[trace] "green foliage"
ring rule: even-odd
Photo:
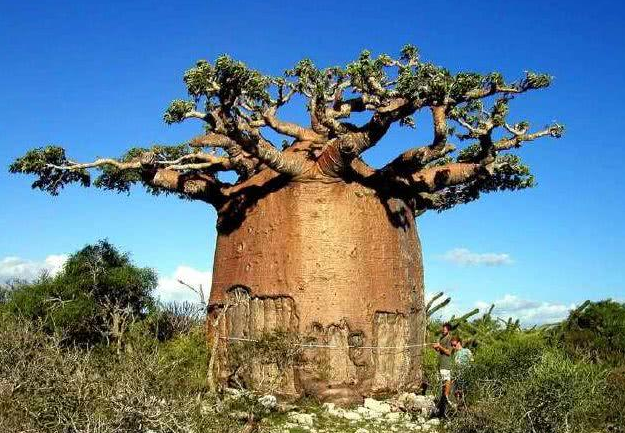
[[[474,362],[462,371],[463,387],[468,405],[452,418],[447,428],[454,433],[528,433],[541,432],[552,433],[569,432],[624,431],[618,427],[625,425],[625,379],[625,367],[612,368],[606,361],[623,364],[625,360],[620,351],[620,343],[623,305],[609,300],[595,303],[588,302],[572,312],[567,320],[555,326],[526,329],[522,329],[518,321],[511,318],[506,321],[492,317],[493,306],[483,315],[471,321],[464,320],[464,316],[452,320],[453,332],[464,340],[465,344],[473,347]],[[435,360],[424,355],[424,371],[428,379],[435,376]],[[428,328],[431,335],[435,335],[441,323],[431,322]]]
[[[229,159],[231,163],[208,162],[198,165],[193,157],[174,163],[181,156],[191,156],[196,149],[185,146],[155,146],[151,148],[134,148],[117,160],[107,159],[90,164],[78,164],[68,160],[62,147],[51,146],[32,150],[11,165],[11,172],[35,175],[36,179],[32,186],[55,195],[67,184],[76,182],[88,187],[91,182],[88,170],[102,171],[92,184],[102,189],[128,193],[133,185],[142,185],[151,194],[174,194],[181,198],[203,200],[218,206],[224,199],[220,183],[195,182],[195,174],[206,174],[206,181],[215,181],[217,171],[236,171],[240,182],[266,167],[265,156],[259,155],[255,143],[265,127],[289,138],[282,141],[284,149],[294,142],[292,135],[301,136],[301,132],[293,133],[292,125],[271,121],[277,109],[301,96],[313,118],[314,128],[328,130],[320,134],[319,140],[330,140],[360,131],[370,130],[388,122],[414,128],[416,113],[436,106],[443,108],[447,119],[456,121],[464,133],[457,133],[454,127],[437,124],[436,140],[446,141],[452,134],[462,140],[480,140],[459,152],[456,161],[480,164],[485,168],[476,176],[473,172],[450,187],[441,171],[442,181],[431,189],[422,182],[411,191],[420,211],[428,209],[444,210],[478,199],[482,193],[529,188],[535,184],[527,166],[515,157],[504,156],[492,163],[497,154],[520,146],[524,142],[548,136],[561,137],[565,128],[557,123],[530,134],[528,122],[515,122],[513,131],[508,125],[509,101],[526,91],[548,87],[553,80],[549,75],[529,71],[519,80],[507,81],[500,72],[480,73],[472,71],[454,72],[430,62],[422,61],[415,45],[405,45],[397,57],[382,53],[376,56],[364,49],[357,58],[343,66],[320,68],[306,57],[278,77],[266,75],[227,55],[221,55],[213,61],[200,60],[185,72],[183,78],[189,96],[171,101],[162,118],[168,125],[192,118],[204,120],[204,131],[218,133],[242,146],[243,153],[217,145],[210,151]],[[155,177],[159,169],[171,164],[180,175],[180,182],[160,182],[164,177]],[[451,157],[442,153],[426,164],[426,169],[452,163]],[[369,111],[371,121],[359,127],[349,119],[352,115]],[[386,189],[396,187],[385,175],[375,179]],[[374,146],[388,130],[387,125],[372,135]],[[504,133],[503,143],[492,143]],[[275,149],[281,148],[276,140]]]
[[[475,354],[475,361],[467,372],[466,377],[472,388],[470,394],[476,395],[482,390],[480,381],[486,381],[489,385],[489,392],[495,393],[503,389],[507,382],[515,380],[522,380],[530,369],[540,361],[543,353],[547,347],[547,342],[541,334],[530,334],[519,332],[514,334],[508,335],[506,339],[501,339],[488,344],[481,344]]]
[[[518,190],[533,187],[535,184],[535,177],[531,174],[529,166],[523,164],[521,158],[516,155],[508,154],[503,155],[498,155],[495,159],[494,173],[490,177],[479,183],[480,192],[487,192],[509,190]]]
[[[195,66],[186,71],[183,78],[189,94],[194,101],[174,100],[164,114],[164,121],[169,124],[182,121],[187,113],[196,109],[196,105],[201,98],[205,99],[206,110],[208,111],[217,104],[223,105],[225,109],[231,108],[239,96],[244,95],[254,104],[260,105],[268,103],[270,99],[268,87],[271,82],[271,78],[226,55],[218,56],[213,66],[206,60],[199,60]]]
[[[613,365],[625,365],[625,304],[609,300],[589,303],[582,309],[572,311],[567,319],[551,330],[554,340],[563,346],[568,353],[574,356],[590,359],[594,362],[606,362]]]
[[[446,69],[435,65],[431,63],[419,63],[417,67],[405,67],[400,69],[397,81],[397,90],[400,95],[404,97],[421,101],[431,104],[437,104],[442,102],[453,86],[453,78],[450,72]]]
[[[405,44],[400,51],[401,57],[400,57],[403,61],[410,62],[417,62],[419,58],[419,49],[415,46],[411,44]]]
[[[285,71],[285,76],[298,78],[295,86],[300,93],[310,95],[316,99],[324,97],[330,86],[333,75],[343,76],[344,72],[338,68],[333,68],[325,71],[316,67],[311,59],[302,59],[291,69]]]
[[[514,433],[527,433],[536,432],[551,433],[575,431],[580,432],[592,432],[613,422],[614,411],[609,396],[605,369],[591,364],[576,362],[557,350],[528,346],[528,341],[517,340],[506,346],[513,351],[508,357],[504,352],[495,353],[497,361],[490,361],[487,355],[479,352],[474,365],[465,377],[469,382],[469,408],[450,423],[450,431],[457,433],[481,432]],[[523,348],[516,349],[514,344],[523,342]],[[495,367],[496,371],[492,372],[489,368]]]
[[[439,376],[438,355],[435,351],[428,347],[423,350],[422,355],[422,369],[424,380],[428,385],[431,389],[435,390],[439,388],[437,385],[439,381]]]
[[[157,285],[157,276],[152,269],[134,267],[128,255],[120,252],[107,241],[101,241],[96,244],[87,246],[71,256],[66,263],[62,272],[53,277],[43,276],[34,282],[20,285],[10,292],[5,309],[14,315],[23,317],[32,321],[41,322],[43,327],[47,332],[59,334],[73,343],[84,344],[93,344],[109,337],[112,331],[110,327],[113,314],[121,315],[131,320],[141,317],[153,303],[151,293]]]
[[[372,58],[371,54],[367,49],[361,52],[358,60],[347,65],[345,72],[347,76],[351,79],[351,85],[355,91],[368,94],[377,94],[381,97],[387,96],[389,92],[386,88],[389,81],[386,73],[385,68],[392,65],[392,60],[387,54],[382,54],[376,58]],[[385,89],[380,94],[380,85]],[[378,83],[377,86],[372,83]]]
[[[527,71],[524,79],[521,83],[521,87],[525,89],[537,89],[547,87],[550,85],[553,79],[550,75],[542,73],[536,73],[531,71]]]
[[[535,178],[531,173],[529,166],[523,163],[520,157],[510,154],[497,155],[491,171],[465,184],[450,187],[439,193],[439,197],[436,208],[439,212],[445,210],[449,209],[459,204],[465,204],[479,199],[482,193],[486,193],[500,191],[512,191],[535,187]],[[479,143],[468,147],[460,153],[459,159],[464,160],[472,158],[482,150]]]
[[[23,156],[17,159],[10,165],[9,169],[11,173],[21,173],[34,175],[38,178],[32,184],[32,189],[39,189],[54,196],[58,195],[59,190],[72,183],[78,183],[85,187],[90,186],[90,177],[86,170],[79,170],[69,171],[58,168],[68,164],[68,160],[66,156],[63,148],[56,146],[48,146],[30,150]]]
[[[195,109],[195,103],[192,101],[188,101],[177,99],[170,103],[169,107],[167,108],[163,117],[163,120],[168,124],[178,123],[184,120],[186,115],[190,112]]]
[[[126,168],[122,169],[108,165],[100,167],[101,173],[94,181],[94,186],[102,189],[114,191],[120,193],[129,193],[132,185],[140,183],[143,183],[148,193],[155,195],[163,194],[167,195],[172,192],[143,182],[144,176],[144,171],[150,172],[152,169],[148,167]],[[134,147],[130,149],[118,160],[123,163],[140,162],[147,159],[148,162],[162,160],[175,160],[181,157],[196,152],[187,144],[164,146],[166,145],[155,145],[149,148]],[[182,195],[181,198],[187,198]]]

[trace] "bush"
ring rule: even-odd
[[[572,430],[581,431],[584,427],[592,431],[600,424],[603,401],[606,394],[606,371],[594,365],[575,362],[558,351],[547,351],[542,356],[540,362],[530,369],[528,377],[524,380],[515,382],[507,393],[506,399],[513,419],[521,420],[518,431],[530,431],[529,427],[534,430],[544,432],[565,432]]]
[[[481,349],[476,355],[475,364],[469,368],[466,375],[469,385],[469,407],[452,421],[450,427],[452,432],[459,433],[495,432],[500,433],[555,433],[596,431],[615,421],[614,410],[606,369],[596,365],[573,360],[559,349],[546,347],[542,339],[533,334],[520,336],[506,343],[498,342],[491,347]]]
[[[0,315],[0,432],[67,432],[94,431],[103,433],[124,432],[201,432],[205,431],[238,432],[243,424],[216,410],[220,407],[215,397],[207,393],[198,384],[198,378],[205,374],[205,367],[199,368],[200,360],[205,361],[206,347],[199,334],[169,341],[165,347],[155,347],[150,350],[134,350],[112,357],[109,348],[85,349],[64,346],[58,337],[46,333],[27,322]]]
[[[153,303],[151,295],[157,284],[157,276],[153,270],[134,266],[127,255],[120,252],[107,241],[101,241],[94,245],[89,245],[71,256],[66,263],[62,272],[53,277],[44,275],[32,283],[23,283],[16,286],[9,292],[5,310],[34,322],[40,322],[46,332],[55,333],[73,344],[92,345],[102,341],[114,340],[121,344],[122,336],[129,323],[144,316]]]
[[[555,338],[566,350],[571,355],[590,359],[594,362],[604,362],[614,365],[625,365],[625,305],[611,300],[596,302],[591,302],[584,308],[573,311],[566,320],[554,329]]]

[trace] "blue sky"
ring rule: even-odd
[[[132,254],[138,264],[157,267],[163,279],[163,293],[170,297],[175,273],[200,281],[209,277],[214,249],[215,211],[202,204],[148,196],[138,190],[128,196],[71,187],[55,198],[30,190],[30,179],[6,173],[9,162],[33,146],[62,144],[75,159],[120,155],[128,146],[181,142],[198,132],[199,124],[168,126],[160,120],[169,100],[184,96],[181,74],[198,59],[228,53],[269,74],[277,75],[303,57],[310,57],[320,66],[343,64],[355,58],[362,48],[395,54],[404,43],[419,45],[423,57],[453,70],[500,71],[512,79],[529,69],[555,75],[552,88],[525,96],[512,104],[513,119],[529,118],[537,128],[556,119],[567,126],[565,138],[530,143],[520,153],[537,176],[538,187],[521,192],[496,194],[441,214],[426,214],[418,219],[425,260],[427,292],[445,291],[454,298],[455,309],[463,310],[499,299],[501,314],[519,314],[529,322],[550,320],[583,299],[625,298],[625,280],[622,269],[625,250],[623,174],[622,102],[625,98],[622,73],[625,68],[625,6],[620,2],[596,2],[494,1],[470,2],[329,1],[127,2],[11,2],[0,0],[0,200],[0,267],[2,277],[56,263],[48,256],[68,253],[104,236]],[[381,165],[402,149],[427,142],[430,130],[426,127],[413,132],[393,131],[385,142],[367,154],[369,162]],[[287,113],[296,121],[302,113]]]

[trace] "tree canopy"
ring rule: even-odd
[[[121,252],[105,239],[95,244],[88,245],[70,256],[60,273],[54,276],[43,275],[35,281],[18,283],[6,293],[6,310],[29,319],[41,321],[45,330],[59,333],[70,341],[77,343],[93,343],[103,339],[118,338],[124,321],[134,320],[146,314],[148,308],[154,305],[152,294],[158,283],[156,272],[149,268],[140,268],[134,265],[127,254]]]
[[[439,211],[478,199],[481,193],[503,190],[515,190],[534,186],[534,179],[529,169],[513,151],[525,143],[544,137],[561,137],[564,127],[556,123],[533,129],[528,121],[508,121],[511,100],[529,91],[548,87],[553,79],[546,74],[529,72],[516,81],[508,81],[499,73],[453,72],[421,59],[416,47],[407,44],[395,58],[385,54],[375,56],[365,50],[353,62],[341,67],[318,68],[310,59],[303,59],[281,76],[270,76],[226,55],[219,56],[213,63],[202,60],[185,72],[183,79],[188,94],[187,98],[174,100],[165,111],[164,120],[168,125],[194,119],[203,122],[204,132],[182,144],[132,148],[119,158],[100,158],[86,164],[71,160],[62,147],[48,146],[30,150],[11,165],[10,172],[35,175],[33,187],[55,195],[67,184],[74,183],[127,193],[134,184],[142,185],[152,194],[172,193],[186,199],[201,200],[220,208],[247,191],[249,186],[262,186],[264,181],[277,176],[288,179],[339,179],[354,180],[370,186],[385,196],[402,198],[411,204],[416,214],[432,209]],[[431,142],[407,149],[384,167],[372,168],[362,158],[362,154],[379,143],[393,124],[414,128],[414,115],[423,109],[431,113],[433,134]],[[295,96],[304,98],[310,123],[302,125],[282,120],[278,114],[280,108],[293,101]],[[237,180],[228,184],[217,176],[224,171],[236,172]],[[356,113],[368,114],[366,121],[358,125],[350,119]],[[281,144],[270,142],[268,130],[285,138]],[[92,180],[91,170],[99,170],[98,176]]]

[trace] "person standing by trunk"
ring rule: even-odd
[[[451,339],[451,345],[454,351],[454,376],[453,381],[454,395],[459,407],[464,407],[464,392],[465,384],[463,376],[464,371],[473,361],[473,355],[470,349],[463,347],[463,343],[460,337],[454,335]]]
[[[438,352],[438,359],[439,373],[442,384],[442,390],[440,399],[437,404],[434,416],[440,417],[444,417],[450,391],[452,386],[451,373],[453,363],[452,358],[451,333],[451,324],[447,322],[442,325],[440,340],[432,346],[434,350]]]

